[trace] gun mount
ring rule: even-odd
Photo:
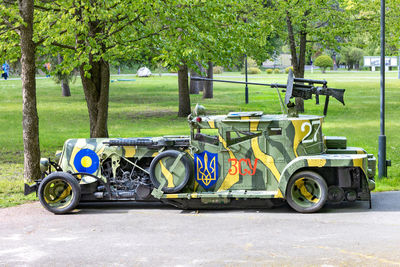
[[[344,95],[345,89],[327,88],[327,81],[323,80],[318,80],[299,78],[295,78],[292,71],[293,70],[289,70],[287,84],[269,84],[249,82],[232,81],[224,80],[220,80],[198,77],[191,77],[192,80],[197,80],[219,82],[246,84],[265,86],[268,86],[272,88],[277,88],[283,89],[282,92],[285,92],[285,98],[284,103],[288,108],[293,110],[295,106],[294,104],[290,102],[290,99],[294,97],[299,97],[305,100],[311,99],[314,94],[316,99],[316,104],[319,104],[319,95],[325,95],[324,116],[328,115],[327,114],[329,102],[329,97],[332,96],[344,105]]]

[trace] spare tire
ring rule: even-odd
[[[185,152],[181,152],[174,150],[168,150],[161,153],[154,158],[151,163],[150,168],[150,179],[154,187],[158,188],[163,182],[164,184],[162,191],[166,193],[176,193],[185,187],[193,173],[193,163]]]

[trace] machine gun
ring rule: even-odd
[[[269,84],[249,82],[232,81],[224,80],[218,80],[199,77],[191,77],[192,80],[210,81],[217,82],[222,82],[244,84],[250,84],[255,85],[268,86],[272,88],[279,88],[283,89],[282,92],[285,92],[285,97],[284,104],[290,109],[294,109],[294,104],[289,101],[293,97],[299,97],[305,100],[312,99],[312,95],[315,95],[316,99],[316,104],[319,104],[319,95],[325,95],[324,116],[328,115],[327,114],[329,102],[329,97],[332,96],[344,105],[344,95],[345,89],[327,88],[327,81],[323,80],[316,80],[300,78],[295,78],[293,74],[292,70],[289,70],[287,84]]]

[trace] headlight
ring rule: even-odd
[[[40,161],[40,169],[42,173],[47,171],[49,167],[50,164],[48,159],[46,158],[41,158]]]

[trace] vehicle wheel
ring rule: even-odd
[[[327,199],[327,185],[324,179],[318,174],[314,172],[310,171],[304,171],[296,174],[291,178],[288,184],[286,192],[287,200],[288,204],[295,210],[302,213],[310,213],[315,212],[321,209],[324,205]]]
[[[61,172],[54,172],[47,176],[40,184],[38,192],[39,199],[42,206],[51,212],[57,214],[62,214],[67,213],[74,209],[78,204],[80,200],[81,194],[80,186],[76,178],[69,173]]]
[[[165,183],[165,185],[162,189],[163,192],[168,193],[174,193],[178,192],[185,187],[189,180],[191,176],[193,171],[193,167],[191,162],[185,154],[180,155],[185,152],[181,152],[174,150],[168,150],[161,153],[155,157],[151,163],[150,168],[150,179],[154,186],[154,187],[158,188],[160,184]],[[180,157],[180,160],[177,158]]]

